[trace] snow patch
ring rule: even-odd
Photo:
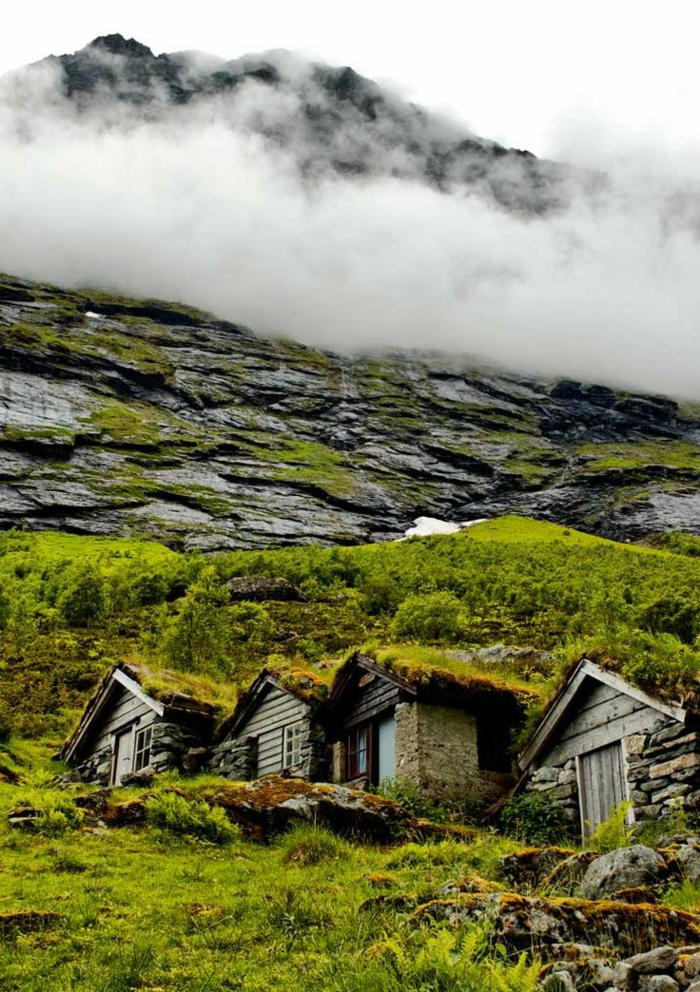
[[[439,534],[448,534],[455,533],[473,526],[477,524],[485,522],[488,518],[481,518],[464,522],[452,522],[441,520],[436,518],[420,516],[414,520],[414,526],[405,531],[405,537],[421,537]]]

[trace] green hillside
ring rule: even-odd
[[[131,658],[212,678],[230,686],[230,699],[265,663],[307,666],[341,659],[356,646],[421,645],[464,651],[501,642],[555,652],[551,661],[513,674],[537,682],[542,691],[566,659],[587,648],[605,648],[640,685],[674,691],[693,684],[700,661],[694,645],[700,630],[700,566],[695,539],[681,536],[665,540],[666,547],[655,549],[624,545],[525,518],[508,517],[475,526],[459,534],[347,548],[300,547],[266,552],[237,552],[210,557],[175,552],[153,542],[12,531],[0,536],[0,698],[3,732],[61,741],[102,673],[118,658]],[[225,583],[233,576],[286,577],[304,593],[306,602],[230,603]]]

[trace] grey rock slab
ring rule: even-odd
[[[664,945],[628,958],[625,963],[631,967],[637,974],[646,975],[670,970],[677,964],[678,954],[674,948],[668,945]]]
[[[622,890],[654,884],[662,879],[666,866],[662,857],[650,848],[639,845],[633,846],[612,851],[598,858],[588,867],[580,886],[580,894],[585,899],[603,899],[609,897]]]

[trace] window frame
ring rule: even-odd
[[[135,772],[141,771],[150,765],[152,744],[153,737],[152,733],[153,727],[150,725],[140,729],[135,728],[132,759],[132,770]]]
[[[302,748],[304,721],[297,721],[293,723],[286,725],[283,730],[282,755],[282,769],[286,770],[300,765],[302,761]]]
[[[371,722],[356,725],[348,730],[346,737],[346,780],[351,781],[362,777],[371,778],[371,749],[372,727]]]

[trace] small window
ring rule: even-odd
[[[152,728],[148,727],[137,732],[135,741],[135,745],[133,767],[134,771],[138,771],[146,767],[150,764],[150,760],[152,733]]]
[[[301,751],[303,724],[301,722],[284,727],[283,757],[283,768],[289,768],[301,764]]]
[[[347,779],[351,780],[367,774],[369,763],[369,728],[367,724],[352,729],[348,734],[347,745]]]

